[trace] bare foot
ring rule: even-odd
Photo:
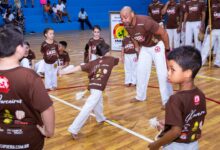
[[[131,85],[129,84],[125,84],[126,87],[129,87]]]
[[[75,134],[71,133],[71,135],[74,140],[78,140],[79,138],[78,134]]]
[[[138,100],[135,98],[133,98],[130,102],[130,103],[141,102],[143,101]]]
[[[132,84],[129,86],[134,87],[136,86],[136,84]]]

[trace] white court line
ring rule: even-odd
[[[111,124],[111,125],[116,127],[129,133],[135,136],[140,138],[141,139],[150,143],[155,142],[149,138],[145,137],[145,136],[131,130],[120,125],[113,122],[109,120],[106,120],[107,123]],[[58,101],[71,107],[80,111],[81,111],[81,108],[65,101],[50,94],[49,95],[50,97]],[[96,116],[92,113],[89,114],[94,117]]]

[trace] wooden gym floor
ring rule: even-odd
[[[163,118],[165,112],[161,110],[161,102],[156,73],[155,68],[153,67],[148,89],[148,100],[140,103],[132,103],[128,102],[135,96],[135,87],[124,87],[124,75],[123,64],[120,62],[118,66],[113,70],[106,89],[104,93],[104,113],[111,121],[103,125],[98,125],[94,117],[90,117],[80,132],[80,139],[76,141],[71,139],[70,134],[67,129],[79,112],[89,94],[89,93],[80,101],[75,100],[75,94],[86,89],[88,83],[87,74],[82,72],[78,72],[74,74],[62,76],[58,78],[58,90],[49,93],[54,103],[56,115],[56,122],[55,137],[46,140],[45,146],[45,150],[143,150],[148,148],[149,141],[153,140],[158,131],[149,126],[148,120],[153,117]],[[204,66],[199,73],[195,80],[198,87],[201,88],[206,95],[207,99],[207,109],[208,113],[206,117],[205,124],[203,128],[203,137],[199,140],[200,150],[217,150],[220,146],[220,130],[219,126],[220,122],[220,68],[209,68],[208,66]],[[67,51],[69,52],[71,60],[71,64],[78,65],[83,62],[83,58],[84,46],[88,40],[92,37],[92,32],[88,30],[86,31],[74,31],[58,33],[55,33],[55,37],[56,41],[64,40],[68,42],[68,46]],[[31,48],[36,54],[37,60],[42,59],[40,52],[40,46],[44,39],[42,34],[36,34],[32,35],[26,35],[25,39],[30,42]],[[109,30],[103,30],[101,34],[108,44],[110,42],[110,35]],[[114,56],[120,57],[120,52],[112,52],[113,57]],[[178,87],[174,85],[174,89],[178,89]],[[211,100],[217,101],[217,103],[212,101]]]

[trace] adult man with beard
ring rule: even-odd
[[[133,40],[140,46],[140,50],[137,67],[137,78],[136,97],[130,102],[138,102],[146,100],[146,93],[152,65],[153,60],[157,71],[158,78],[160,90],[162,101],[163,106],[165,105],[169,97],[172,93],[172,89],[171,85],[167,81],[167,70],[165,53],[165,49],[169,52],[169,41],[168,36],[165,30],[157,23],[150,17],[148,16],[135,15],[131,7],[126,6],[122,8],[120,13],[121,19],[126,29]]]

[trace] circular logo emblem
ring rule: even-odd
[[[115,39],[121,39],[127,36],[128,34],[128,33],[124,27],[124,26],[121,22],[120,24],[116,24],[113,30],[113,34]]]

